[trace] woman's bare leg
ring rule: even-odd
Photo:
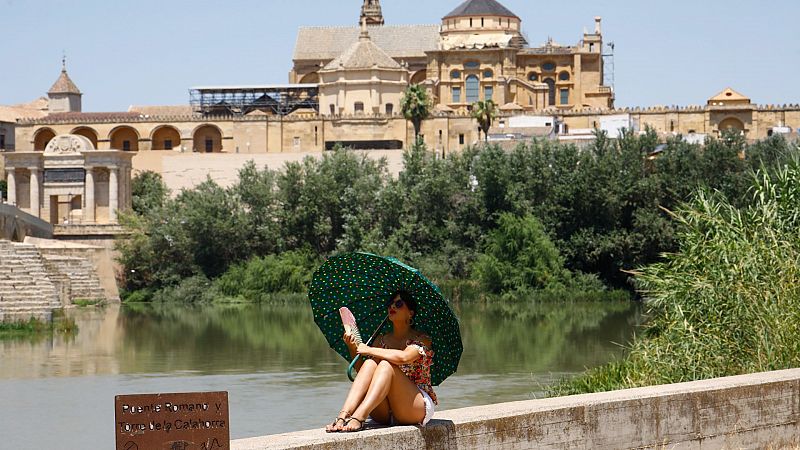
[[[363,400],[366,395],[374,374],[378,365],[375,361],[369,359],[364,361],[350,389],[340,413],[337,417],[343,417],[345,412],[350,416]],[[341,423],[337,421],[335,425],[326,427],[326,431],[342,431]]]
[[[383,360],[377,367],[374,372],[371,383],[364,399],[351,416],[363,421],[380,405],[387,399],[391,410],[392,414],[398,422],[411,424],[421,422],[425,414],[425,408],[424,401],[418,389],[403,373],[399,368]],[[358,429],[360,426],[352,423],[345,427],[343,431]]]

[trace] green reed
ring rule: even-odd
[[[551,389],[554,395],[563,395],[671,383],[796,367],[800,366],[800,163],[796,160],[770,173],[764,170],[754,174],[750,205],[739,210],[719,194],[700,192],[694,200],[672,214],[680,226],[680,251],[665,256],[662,262],[650,265],[635,274],[636,284],[644,299],[649,320],[628,348],[626,357],[590,371],[575,379],[565,381]]]

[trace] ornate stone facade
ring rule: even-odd
[[[54,137],[49,142],[44,152],[17,152],[6,154],[5,168],[8,185],[8,203],[15,205],[24,211],[53,225],[106,225],[118,223],[118,212],[131,207],[130,185],[133,153],[117,151],[96,151],[93,143],[84,136],[67,134]]]

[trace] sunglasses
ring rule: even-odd
[[[402,299],[398,299],[398,300],[391,302],[393,301],[389,301],[387,304],[387,308],[394,306],[395,309],[401,309],[405,304],[403,300]]]

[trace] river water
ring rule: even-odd
[[[167,305],[110,306],[102,309],[76,309],[66,312],[79,325],[77,334],[0,341],[0,442],[5,449],[105,449],[114,447],[114,396],[121,394],[216,391],[229,391],[231,434],[232,439],[303,430],[326,425],[339,410],[349,384],[345,374],[346,363],[330,349],[312,319],[309,306],[288,303],[268,305],[207,305],[203,307]],[[439,410],[543,397],[547,384],[618,357],[640,320],[638,309],[631,304],[573,303],[508,307],[478,303],[463,303],[454,307],[461,322],[464,351],[458,371],[435,390],[440,400]]]

